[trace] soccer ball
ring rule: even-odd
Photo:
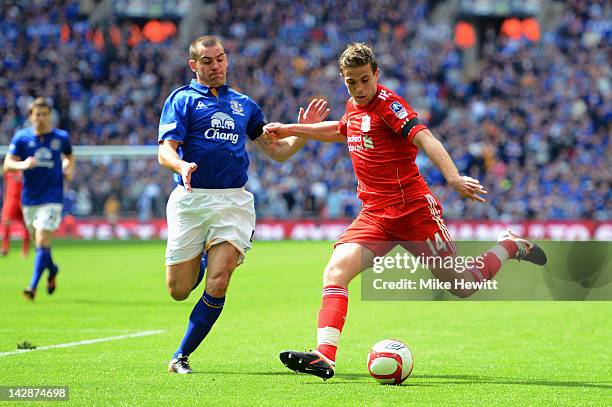
[[[382,384],[401,384],[411,374],[413,367],[413,355],[409,348],[403,343],[399,341],[391,339],[379,341],[373,346],[368,355],[367,365],[370,375],[377,381]]]

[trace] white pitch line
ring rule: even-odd
[[[0,357],[36,351],[52,349],[59,348],[64,348],[110,341],[123,339],[140,337],[159,334],[165,332],[164,330],[155,330],[151,331],[145,331],[129,334],[110,337],[93,339],[54,345],[44,346],[39,347],[32,349],[20,349],[15,351],[5,352],[0,352]]]

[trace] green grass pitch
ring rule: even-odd
[[[338,354],[337,376],[326,382],[315,377],[288,372],[277,359],[280,350],[313,348],[316,338],[316,316],[319,305],[323,268],[332,250],[329,242],[256,242],[244,265],[235,271],[223,314],[204,343],[190,358],[196,374],[185,376],[167,374],[167,362],[182,337],[196,294],[183,302],[174,302],[166,292],[163,263],[164,242],[56,242],[53,255],[61,268],[57,292],[50,298],[45,292],[43,279],[35,303],[27,303],[19,294],[30,279],[33,256],[23,261],[15,245],[7,258],[0,258],[0,353],[14,351],[18,342],[28,340],[39,347],[162,329],[162,334],[0,356],[0,386],[69,385],[71,405],[188,405],[301,406],[476,405],[612,405],[612,302],[361,302],[358,281],[353,282],[347,321]],[[370,346],[384,338],[396,338],[407,342],[415,356],[415,370],[403,386],[380,386],[368,376],[365,360]]]

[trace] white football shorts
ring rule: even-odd
[[[252,238],[254,233],[256,216],[254,206],[254,196],[243,188],[223,189],[192,189],[191,193],[186,191],[183,186],[177,186],[171,194],[168,201],[166,211],[167,215],[168,237],[166,252],[166,265],[178,264],[189,260],[199,255],[203,249],[207,251],[213,246],[219,243],[228,242],[234,246],[241,254],[239,264],[243,261],[245,254],[252,246]]]
[[[61,223],[63,205],[58,203],[50,203],[46,204],[28,206],[24,205],[23,208],[24,221],[28,229],[33,230],[31,229],[50,231],[56,231],[59,227]]]

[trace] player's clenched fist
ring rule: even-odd
[[[36,167],[37,165],[37,160],[35,157],[31,156],[28,156],[23,162],[23,168],[24,170],[28,170]]]
[[[277,140],[289,137],[290,136],[289,131],[289,127],[283,123],[273,122],[266,125],[263,130],[271,135],[274,140]]]

